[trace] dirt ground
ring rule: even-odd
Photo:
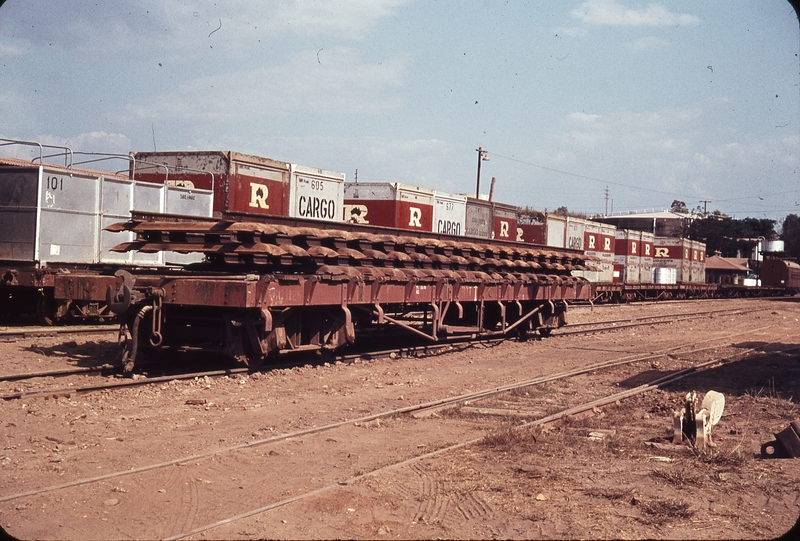
[[[293,368],[218,378],[206,378],[98,392],[32,396],[0,402],[0,526],[18,539],[148,539],[178,537],[202,539],[318,539],[341,538],[389,539],[476,538],[560,539],[773,539],[788,531],[800,516],[800,459],[762,459],[759,448],[800,416],[800,299],[713,301],[690,305],[654,304],[572,309],[570,322],[741,307],[744,313],[586,335],[471,347],[436,356],[387,358]],[[72,336],[0,343],[0,375],[114,362],[114,343]],[[614,359],[673,350],[667,355],[521,389],[481,401],[419,415],[372,416],[407,406],[532,379]],[[714,449],[672,444],[672,414],[688,391],[702,396],[712,388],[725,396],[725,412],[713,431]],[[630,389],[677,370],[715,357],[729,360],[652,391],[546,424],[523,426],[529,421],[585,401]],[[51,377],[40,383],[0,381],[0,394],[57,383]],[[86,384],[71,377],[58,383]]]

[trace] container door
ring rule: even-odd
[[[36,258],[35,251],[37,230],[37,205],[40,176],[40,167],[25,167],[5,166],[0,168],[0,260],[7,261],[16,261],[33,262]]]
[[[37,249],[39,262],[92,264],[99,263],[99,201],[101,177],[95,177],[76,174],[63,174],[57,170],[49,170],[46,166],[43,170],[42,186],[40,192],[40,232]]]
[[[132,261],[133,252],[119,253],[110,251],[113,247],[123,242],[132,241],[135,233],[129,232],[109,232],[104,229],[110,225],[129,220],[134,198],[133,187],[133,181],[109,178],[103,178],[101,198],[101,214],[100,219],[101,223],[100,238],[100,262],[104,263],[127,264]]]

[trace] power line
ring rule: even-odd
[[[658,190],[606,180],[579,174],[574,173],[553,168],[502,155],[493,152],[489,154],[494,156],[545,170],[571,176],[582,179],[634,189],[673,196],[680,197],[684,199],[690,199],[694,196],[687,196],[683,194]]]

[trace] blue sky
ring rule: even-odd
[[[628,0],[550,1],[323,0],[267,1],[83,1],[7,0],[0,8],[0,137],[69,145],[76,150],[106,152],[200,149],[235,150],[342,172],[361,181],[405,182],[454,193],[475,193],[478,146],[488,150],[490,161],[482,163],[482,191],[487,192],[491,177],[497,177],[496,200],[544,210],[561,207],[592,213],[605,212],[604,189],[609,188],[608,210],[616,213],[667,208],[674,198],[734,215],[779,219],[800,209],[800,30],[794,10],[785,0],[640,3]]]

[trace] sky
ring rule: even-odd
[[[481,191],[487,194],[492,177],[496,178],[495,200],[545,211],[562,207],[591,214],[663,210],[679,199],[689,207],[720,211],[731,216],[780,219],[800,210],[800,28],[795,10],[786,0],[637,2],[632,0],[448,0],[288,0],[102,1],[7,0],[0,5],[0,138],[70,146],[74,151],[117,153],[159,150],[233,150],[345,173],[349,182],[403,182],[451,193],[476,193],[478,148],[486,149],[488,161],[481,161]],[[28,147],[4,146],[0,154],[24,157]]]

